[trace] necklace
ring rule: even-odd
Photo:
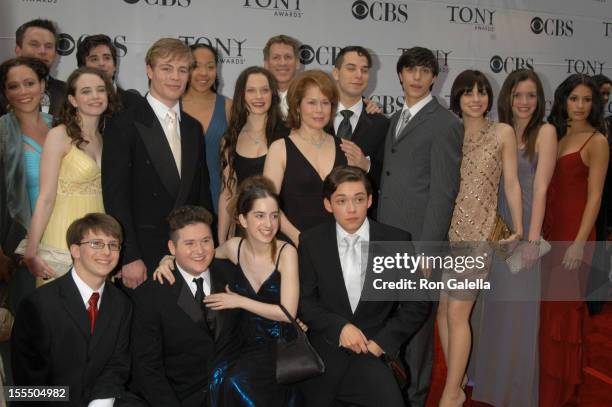
[[[320,149],[325,142],[326,142],[327,138],[324,134],[320,141],[314,141],[303,136],[300,131],[295,132],[297,133],[299,137],[308,143],[312,145],[316,148]]]
[[[243,131],[257,146],[262,141],[264,132],[262,131],[255,133],[258,135],[260,135],[260,137],[254,137],[249,130],[243,130]]]

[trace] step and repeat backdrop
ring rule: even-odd
[[[612,75],[612,0],[485,0],[481,1],[425,0],[398,1],[344,0],[0,0],[0,58],[13,57],[15,29],[23,22],[40,16],[57,22],[60,34],[58,48],[59,57],[54,72],[56,77],[64,80],[76,66],[76,47],[82,36],[104,32],[113,39],[120,56],[118,81],[124,87],[146,91],[144,56],[149,46],[159,37],[176,37],[189,44],[207,43],[217,48],[221,56],[221,93],[232,96],[235,78],[245,67],[263,64],[262,50],[268,38],[281,33],[291,35],[301,42],[300,58],[303,69],[319,68],[330,71],[340,49],[347,45],[363,45],[373,52],[375,61],[367,94],[380,103],[388,115],[402,108],[403,100],[395,69],[397,59],[404,49],[417,45],[433,49],[440,61],[441,73],[432,93],[447,101],[453,79],[464,69],[479,69],[489,77],[497,94],[507,73],[518,68],[528,68],[537,71],[543,80],[549,108],[555,87],[569,74],[576,73]],[[612,114],[612,106],[605,107]]]

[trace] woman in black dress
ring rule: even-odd
[[[262,174],[265,160],[269,145],[275,140],[287,134],[287,129],[283,126],[279,108],[279,100],[276,80],[265,68],[253,66],[244,70],[239,76],[236,82],[233,103],[228,128],[221,141],[221,192],[219,198],[218,238],[220,245],[233,235],[232,228],[233,220],[229,213],[228,204],[235,195],[238,185],[245,179],[250,176]]]
[[[288,137],[276,141],[270,145],[264,168],[263,174],[272,180],[281,198],[282,217],[281,230],[294,244],[298,244],[300,231],[334,218],[324,209],[322,195],[323,180],[334,167],[347,164],[347,159],[340,147],[340,140],[329,134],[325,130],[334,114],[338,101],[338,93],[334,83],[327,73],[319,70],[310,70],[303,73],[291,82],[288,92],[289,113],[286,124],[292,129]]]

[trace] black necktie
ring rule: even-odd
[[[351,139],[352,133],[352,127],[350,122],[350,118],[354,113],[350,110],[343,110],[339,113],[343,116],[343,118],[338,128],[337,136],[343,139]]]
[[[199,305],[201,309],[206,322],[210,330],[214,332],[215,322],[208,310],[206,306],[203,301],[206,296],[203,289],[203,278],[199,277],[192,280],[196,285],[196,289],[195,298],[196,301]]]

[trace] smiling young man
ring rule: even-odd
[[[213,216],[202,207],[186,206],[174,210],[168,218],[170,239],[167,243],[170,251],[175,257],[174,278],[175,284],[161,284],[153,280],[148,281],[137,289],[133,295],[134,307],[134,317],[132,335],[134,391],[152,406],[204,407],[207,401],[207,386],[212,371],[219,361],[227,361],[234,356],[240,344],[238,338],[237,310],[212,311],[204,306],[203,299],[212,293],[225,291],[226,284],[233,285],[236,269],[230,262],[214,260],[215,249],[210,224]]]
[[[301,319],[308,325],[311,342],[325,362],[327,372],[303,383],[303,393],[307,406],[328,406],[337,401],[363,406],[405,406],[402,395],[391,370],[380,358],[384,353],[392,357],[396,355],[401,345],[415,333],[429,314],[431,306],[428,302],[415,301],[399,305],[394,301],[361,301],[361,295],[365,277],[361,263],[368,260],[362,258],[361,244],[377,241],[410,241],[410,233],[367,219],[367,211],[372,203],[372,190],[370,182],[364,171],[357,167],[341,166],[333,169],[324,181],[323,192],[325,209],[334,215],[335,222],[322,224],[301,234],[299,247]]]
[[[456,116],[438,103],[431,91],[439,73],[438,61],[431,50],[414,46],[403,53],[397,63],[397,74],[403,90],[405,101],[403,109],[392,117],[385,143],[377,218],[381,222],[394,225],[409,232],[415,242],[441,242],[446,241],[459,184],[459,173],[462,154],[463,128]],[[433,315],[411,341],[406,350],[406,356],[411,380],[407,391],[410,404],[417,406],[425,405],[431,379],[433,347],[433,334],[434,318]]]
[[[369,84],[369,77],[372,64],[372,58],[368,50],[360,46],[346,46],[338,53],[332,73],[337,85],[339,93],[339,102],[331,130],[334,135],[343,139],[341,146],[348,158],[352,158],[352,162],[359,162],[358,166],[367,172],[373,186],[373,202],[372,209],[376,207],[385,138],[389,127],[389,119],[380,113],[368,113],[363,99],[363,95]]]
[[[193,60],[190,48],[178,39],[164,38],[157,41],[148,51],[145,59],[150,88],[145,98],[136,106],[113,117],[104,132],[104,148],[102,158],[102,183],[105,209],[120,221],[125,230],[125,250],[123,254],[122,281],[127,288],[135,288],[151,274],[167,250],[167,239],[168,231],[166,218],[172,209],[186,204],[199,205],[211,210],[212,205],[206,161],[203,129],[199,122],[181,110],[179,100],[185,90]]]
[[[117,84],[117,77],[118,59],[117,50],[112,41],[107,35],[104,34],[88,35],[79,42],[76,55],[78,68],[84,66],[99,69],[103,71],[114,85],[119,99],[123,108],[128,108],[137,104],[141,101],[141,96],[136,90],[132,89],[127,91],[121,88]]]
[[[115,286],[106,283],[106,279],[118,262],[122,238],[121,225],[107,214],[92,213],[72,223],[67,232],[67,241],[73,261],[72,271],[38,289],[21,302],[16,318],[12,338],[12,362],[15,385],[40,386],[69,386],[70,405],[85,406],[109,407],[124,395],[124,387],[130,372],[129,337],[131,317],[130,301]]]
[[[289,36],[281,34],[270,38],[267,42],[263,50],[264,62],[264,67],[270,71],[277,81],[281,112],[285,119],[288,113],[287,91],[290,83],[296,75],[298,69],[300,65],[299,56],[299,44],[297,40]]]

